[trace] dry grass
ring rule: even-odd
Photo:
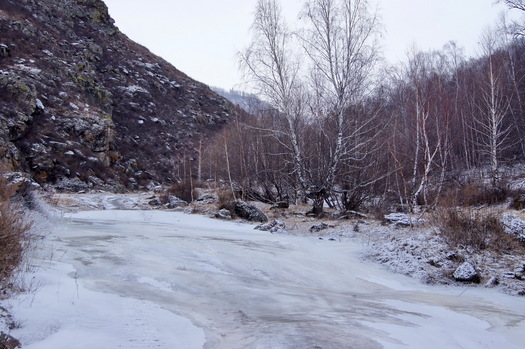
[[[441,234],[451,246],[469,246],[477,250],[491,250],[502,253],[513,253],[517,252],[521,253],[525,252],[525,248],[516,237],[505,232],[503,225],[498,215],[494,212],[483,210],[479,211],[470,209],[451,208],[448,208],[437,211],[434,215],[436,223],[440,230]]]
[[[28,246],[30,224],[26,221],[19,205],[13,202],[13,197],[16,188],[12,185],[8,185],[4,177],[0,177],[0,289],[4,294],[9,289],[13,287],[13,281],[24,258],[24,254]]]
[[[475,206],[489,206],[499,204],[505,202],[509,196],[513,196],[514,193],[509,189],[507,185],[503,184],[497,187],[475,183],[470,183],[465,185],[447,188],[438,201],[440,207],[451,207],[460,206],[464,207]]]

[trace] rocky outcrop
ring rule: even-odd
[[[0,126],[0,161],[12,170],[22,170],[29,173],[40,184],[54,186],[58,183],[82,181],[87,188],[105,186],[135,189],[174,180],[178,165],[196,153],[195,141],[206,140],[240,110],[204,85],[193,80],[162,59],[130,40],[115,27],[105,4],[99,0],[49,0],[45,1],[23,0],[2,0],[0,4]]]

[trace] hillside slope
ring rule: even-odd
[[[176,180],[179,165],[195,153],[195,144],[215,132],[241,110],[202,84],[193,80],[165,61],[131,40],[118,30],[108,13],[106,5],[101,0],[2,0],[0,6],[0,161],[10,169],[28,172],[39,183],[65,190],[78,190],[93,187],[105,187],[113,190],[136,189],[158,183],[164,183]]]

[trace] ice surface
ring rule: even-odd
[[[360,246],[350,241],[337,242],[290,235],[277,235],[255,230],[254,225],[220,221],[176,212],[107,210],[69,214],[65,226],[50,237],[55,261],[43,261],[49,265],[34,276],[45,285],[35,294],[11,300],[14,313],[25,325],[14,332],[28,348],[202,348],[416,348],[525,348],[525,303],[522,298],[503,295],[487,289],[470,289],[425,286],[410,278],[389,273],[376,265],[359,261]]]

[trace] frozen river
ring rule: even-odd
[[[35,275],[41,288],[35,295],[13,301],[13,307],[25,326],[14,332],[28,348],[171,348],[243,348],[470,348],[525,348],[525,298],[506,296],[487,289],[425,286],[412,279],[386,272],[379,266],[360,261],[358,255],[362,246],[351,242],[333,242],[314,238],[272,234],[253,230],[253,225],[224,222],[182,213],[150,211],[100,211],[72,214],[63,228],[52,234],[53,260]]]

